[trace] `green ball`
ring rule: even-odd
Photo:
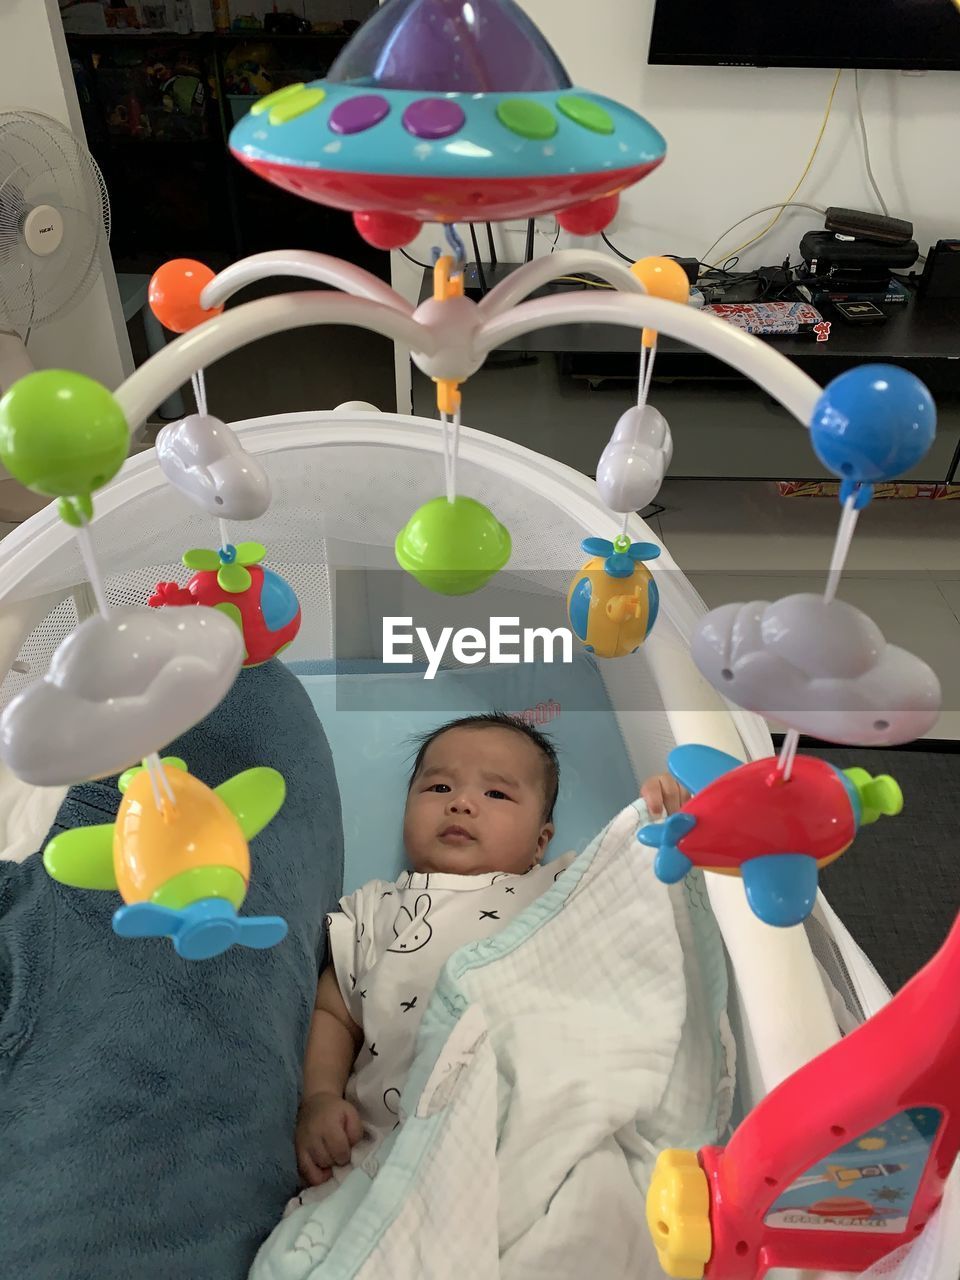
[[[511,552],[511,539],[509,533],[488,508],[471,498],[458,496],[452,504],[444,496],[426,503],[415,512],[396,538],[395,553],[398,564],[426,588],[442,595],[463,595],[479,590],[508,562]]]
[[[129,449],[129,433],[125,417],[111,392],[95,380],[73,371],[47,370],[31,373],[18,380],[0,401],[0,461],[15,478],[31,490],[54,498],[87,494],[107,483],[122,466]]]

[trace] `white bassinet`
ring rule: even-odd
[[[335,581],[335,569],[395,570],[393,538],[414,509],[442,489],[438,423],[414,418],[344,411],[276,416],[235,425],[247,450],[260,456],[272,479],[274,502],[255,530],[268,549],[268,563],[293,585],[302,603],[303,625],[285,660],[321,659],[333,656],[336,593],[337,658],[379,656],[383,582],[396,594],[390,613],[413,613],[405,594],[416,592],[420,616],[423,594],[401,573],[377,576],[376,615],[366,609],[363,574],[349,574],[346,592]],[[710,902],[724,939],[731,973],[731,1020],[737,1033],[739,1105],[743,1110],[885,1002],[889,994],[871,965],[822,898],[805,928],[771,930],[751,915],[737,878],[707,876]],[[648,642],[637,654],[600,665],[621,730],[637,779],[662,770],[666,753],[673,744],[697,740],[750,759],[772,752],[763,720],[724,705],[694,668],[686,643],[705,606],[665,551],[652,567],[660,589],[661,616]],[[560,464],[493,436],[463,430],[460,459],[460,490],[489,505],[513,534],[510,578],[540,593],[565,592],[571,571],[583,561],[579,541],[586,535],[614,537],[621,529],[586,478]],[[74,625],[95,608],[73,534],[50,506],[15,531],[0,545],[0,653],[3,703],[45,672],[52,652]],[[143,604],[157,581],[184,577],[179,557],[187,547],[214,545],[215,525],[164,481],[152,450],[129,459],[114,481],[98,492],[92,534],[112,604]],[[908,1254],[877,1265],[872,1272],[910,1280],[956,1280],[960,1243],[960,1200],[955,1170],[943,1208]],[[628,528],[633,539],[657,540],[638,518]]]

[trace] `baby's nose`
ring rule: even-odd
[[[469,813],[474,811],[474,803],[471,797],[465,793],[460,794],[451,794],[448,806],[448,810],[453,813]]]

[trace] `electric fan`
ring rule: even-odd
[[[51,319],[63,317],[84,298],[100,272],[100,255],[109,237],[110,211],[108,194],[98,166],[79,140],[56,120],[35,112],[0,112],[0,393],[31,367],[25,345],[32,331]]]

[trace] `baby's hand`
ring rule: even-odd
[[[677,812],[691,796],[669,773],[647,779],[643,784],[641,790],[641,797],[646,804],[650,816],[655,819],[665,815],[669,816]]]
[[[359,1114],[354,1106],[343,1098],[333,1093],[319,1093],[303,1101],[298,1117],[295,1138],[298,1167],[304,1182],[311,1186],[321,1185],[331,1178],[333,1166],[346,1166],[350,1161],[350,1151],[363,1137],[363,1127]]]

